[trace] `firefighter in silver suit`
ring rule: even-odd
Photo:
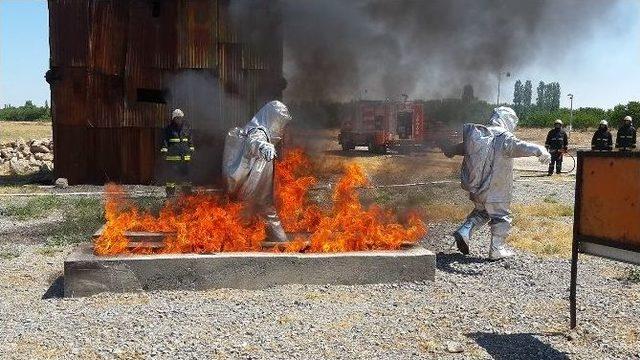
[[[276,157],[276,144],[282,138],[286,124],[292,119],[287,108],[281,101],[271,101],[262,107],[248,123],[242,128],[233,128],[226,136],[223,160],[223,175],[225,179],[228,193],[234,198],[243,202],[250,214],[262,216],[266,220],[267,226],[267,240],[284,243],[288,240],[274,206],[274,161]]]
[[[514,252],[505,245],[511,226],[511,213],[510,208],[513,186],[513,158],[520,157],[537,156],[541,163],[549,164],[550,154],[543,146],[519,140],[513,133],[518,121],[516,113],[510,107],[499,107],[494,110],[488,125],[470,124],[463,125],[463,143],[446,147],[444,151],[446,156],[464,155],[461,174],[461,186],[468,191],[474,208],[465,221],[453,234],[458,248],[463,254],[469,254],[469,244],[473,231],[477,228],[489,223],[491,228],[491,242],[489,254],[489,260],[498,260],[513,256]]]

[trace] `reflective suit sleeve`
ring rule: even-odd
[[[264,131],[258,129],[258,130],[251,131],[248,135],[248,148],[246,153],[251,157],[256,158],[261,157],[260,149],[270,143]]]
[[[636,148],[636,130],[637,129],[633,128],[631,134],[632,132],[632,139],[631,146],[632,148]]]
[[[591,144],[591,148],[592,150],[595,149],[596,145],[596,140],[598,132],[597,131],[593,134]]]
[[[506,138],[503,145],[503,148],[505,156],[512,158],[534,156],[540,156],[543,152],[543,147],[539,145],[520,140],[511,134],[505,134]]]
[[[613,143],[612,136],[610,132],[607,132],[608,143],[607,144],[608,150],[612,150],[613,148]]]

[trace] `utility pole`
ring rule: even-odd
[[[498,74],[498,79],[497,96],[497,100],[496,105],[499,106],[500,106],[500,99],[501,81],[502,75],[505,74],[507,78],[511,76],[510,72],[503,73],[501,70]]]
[[[572,130],[573,111],[573,100],[574,96],[575,95],[571,94],[566,95],[569,97],[570,101],[570,113],[569,128],[570,133]]]

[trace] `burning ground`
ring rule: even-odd
[[[326,211],[319,204],[310,202],[308,198],[310,188],[317,183],[316,179],[310,172],[311,162],[301,149],[293,149],[285,152],[281,160],[276,164],[275,183],[276,206],[285,230],[292,235],[291,243],[274,247],[272,251],[301,252],[330,252],[398,249],[403,245],[414,244],[426,234],[426,226],[416,213],[406,215],[406,226],[398,223],[398,216],[391,210],[384,210],[376,205],[362,206],[356,190],[369,184],[361,166],[354,162],[343,166],[343,173],[332,192],[332,202]],[[95,243],[95,253],[101,255],[112,255],[126,253],[150,253],[153,249],[140,245],[132,245],[126,235],[128,231],[154,232],[167,234],[159,251],[163,253],[205,253],[235,251],[262,251],[261,243],[265,238],[265,225],[260,219],[243,214],[243,204],[231,200],[223,194],[206,195],[198,194],[180,197],[174,201],[167,201],[157,215],[141,210],[124,199],[125,193],[117,185],[108,185],[105,206],[106,225]]]
[[[135,294],[106,294],[80,299],[60,299],[61,263],[77,242],[86,242],[103,221],[102,195],[0,197],[0,334],[0,358],[261,358],[389,358],[526,358],[532,354],[539,358],[633,358],[638,356],[640,329],[637,324],[640,293],[639,268],[586,256],[581,259],[579,290],[579,329],[575,334],[568,331],[568,300],[569,263],[564,252],[569,238],[561,230],[570,228],[574,186],[571,176],[542,180],[525,171],[518,173],[515,189],[515,229],[511,244],[518,246],[518,258],[506,263],[485,263],[489,230],[480,231],[469,258],[456,254],[449,234],[468,210],[468,202],[455,177],[457,163],[436,154],[371,157],[363,151],[340,156],[333,143],[322,145],[326,160],[312,167],[318,179],[308,198],[320,204],[322,209],[330,212],[333,191],[342,173],[343,164],[354,161],[361,165],[371,185],[438,180],[428,185],[405,188],[368,188],[357,191],[364,209],[375,203],[383,209],[420,208],[426,216],[428,233],[420,243],[438,253],[436,281],[432,283],[353,286],[283,286],[260,291],[218,290],[199,292],[158,292]],[[136,207],[158,213],[162,206],[161,187],[125,187]],[[30,187],[0,187],[0,194],[10,192],[67,193],[102,191],[101,187],[82,186],[59,190]],[[533,166],[519,159],[516,168]],[[449,353],[458,346],[465,351],[461,354]],[[527,134],[539,141],[539,134]]]

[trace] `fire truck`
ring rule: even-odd
[[[423,107],[422,103],[415,101],[383,101],[361,100],[350,103],[342,115],[341,131],[339,135],[339,142],[344,150],[352,150],[357,146],[367,146],[370,152],[381,154],[386,153],[388,149],[394,149],[403,153],[407,153],[418,147],[422,146],[424,138],[424,128],[425,124]]]

